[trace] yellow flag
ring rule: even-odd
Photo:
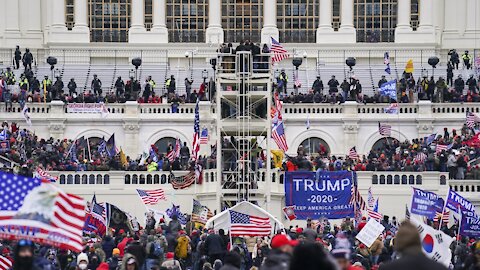
[[[124,165],[124,167],[128,166],[128,162],[125,154],[121,148],[119,155],[120,155],[120,161],[123,167]]]
[[[405,68],[405,72],[408,73],[412,73],[414,72],[414,68],[413,61],[412,59],[409,59],[406,64]]]
[[[284,156],[284,152],[281,150],[271,150],[272,157],[275,169],[276,168],[281,168],[282,166]]]

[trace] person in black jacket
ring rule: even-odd
[[[19,46],[16,46],[16,48],[14,54],[14,69],[19,69],[20,60],[22,59],[21,54],[21,52]]]
[[[447,84],[451,86],[453,85],[453,75],[454,77],[453,71],[453,67],[450,61],[449,63],[448,61],[447,66]]]
[[[218,259],[223,260],[227,247],[224,242],[224,241],[220,235],[215,233],[211,231],[205,240],[204,247],[206,253],[209,257],[209,261],[210,263],[214,263],[216,259]]]
[[[121,77],[122,76],[119,76],[116,81],[115,84],[116,90],[116,94],[117,98],[121,96],[122,95],[123,95],[125,87],[125,85]]]
[[[23,61],[24,69],[27,70],[27,66],[30,71],[32,68],[33,56],[29,49],[27,48],[22,60]]]
[[[409,222],[404,222],[400,227],[397,233],[394,243],[394,248],[400,255],[400,259],[380,265],[380,270],[403,270],[407,269],[412,270],[422,270],[426,269],[431,270],[446,270],[447,268],[441,264],[426,257],[422,251],[422,243],[416,226]]]
[[[336,79],[334,75],[332,75],[331,79],[328,81],[329,91],[330,94],[335,93],[339,92],[338,91],[339,82]]]
[[[77,92],[76,91],[77,86],[75,81],[74,78],[71,78],[70,82],[68,83],[67,87],[69,91],[69,95],[72,96],[74,95],[72,94]]]
[[[99,80],[96,74],[94,74],[94,77],[91,83],[91,88],[94,92],[95,95],[99,95],[100,96],[102,95],[102,91],[101,86],[102,88],[102,83],[100,79]]]
[[[322,81],[319,75],[316,78],[316,79],[313,84],[312,88],[314,92],[315,93],[319,92],[317,93],[323,94],[323,92],[324,86]]]

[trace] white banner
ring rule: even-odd
[[[101,103],[74,103],[70,104],[67,104],[67,113],[100,113],[104,112],[105,108],[105,104]]]
[[[451,260],[451,256],[450,245],[454,239],[441,231],[435,229],[412,217],[410,220],[417,228],[420,234],[421,241],[423,250],[427,257],[438,262],[443,264],[448,267],[449,267]]]
[[[382,232],[384,231],[385,227],[374,219],[370,219],[366,225],[363,228],[357,235],[356,237],[357,239],[368,247],[370,247]]]

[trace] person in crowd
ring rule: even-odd
[[[68,90],[69,90],[69,94],[70,96],[74,96],[75,93],[75,95],[77,94],[76,89],[77,89],[77,85],[74,78],[71,78],[67,86]]]
[[[17,44],[14,54],[14,69],[19,69],[20,63],[21,58],[22,60],[22,54],[20,50],[20,48]]]
[[[421,240],[416,226],[408,222],[404,222],[400,226],[395,239],[394,246],[395,251],[400,255],[400,258],[391,262],[380,265],[380,270],[401,270],[405,269],[418,270],[424,269],[437,270],[446,270],[447,268],[441,264],[427,258],[423,253]]]
[[[283,68],[280,73],[277,81],[279,82],[279,88],[282,93],[287,94],[287,90],[288,76]]]
[[[32,69],[33,56],[29,49],[27,48],[23,56],[22,60],[25,71],[27,71],[27,67],[29,71],[30,70]]]
[[[102,95],[102,83],[101,81],[95,73],[93,76],[93,79],[91,83],[91,89],[94,93],[95,95],[100,96]]]
[[[125,84],[121,77],[122,76],[118,76],[118,77],[115,83],[116,92],[116,96],[117,98],[123,95],[125,90]]]
[[[478,84],[477,86],[477,81],[472,73],[470,76],[468,80],[467,79],[466,84],[468,87],[468,91],[469,91],[473,94],[477,94]]]
[[[379,79],[377,86],[378,84],[378,88],[382,88],[381,87],[384,83],[388,83],[387,82],[385,75],[382,75],[380,81]]]
[[[318,93],[323,94],[323,92],[324,86],[322,81],[320,75],[317,75],[316,79],[313,84],[312,87],[314,94]]]
[[[190,97],[192,88],[193,80],[194,79],[190,80],[187,76],[185,79],[186,98],[186,102],[191,102],[191,101]]]
[[[463,55],[462,53],[462,58],[464,66],[467,70],[471,68],[472,57],[469,55],[469,51],[467,50],[466,49]]]
[[[458,70],[458,65],[460,61],[458,53],[457,54],[456,49],[451,49],[448,54],[450,57],[449,61],[454,68]]]
[[[447,65],[447,83],[449,86],[453,86],[453,79],[454,75],[453,70],[454,68],[451,62],[448,62]]]
[[[52,88],[52,99],[54,100],[59,99],[59,97],[63,95],[64,91],[63,93],[64,84],[62,80],[61,81],[61,77],[57,77],[55,82]]]
[[[330,94],[337,93],[338,91],[339,82],[336,79],[334,75],[332,75],[330,80],[329,80],[327,84],[329,87],[329,92]]]
[[[173,269],[182,270],[182,268],[180,262],[174,258],[174,253],[172,252],[168,252],[166,255],[165,260],[162,264],[162,267],[166,267],[164,268],[175,270]]]
[[[167,89],[169,95],[175,94],[176,88],[176,84],[175,80],[174,75],[171,75],[166,81],[165,86]]]

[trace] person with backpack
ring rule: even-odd
[[[144,269],[150,270],[153,266],[158,264],[160,261],[160,265],[164,256],[164,251],[159,242],[153,241],[153,236],[149,236],[149,240],[147,244],[146,245],[146,254],[145,265]]]

